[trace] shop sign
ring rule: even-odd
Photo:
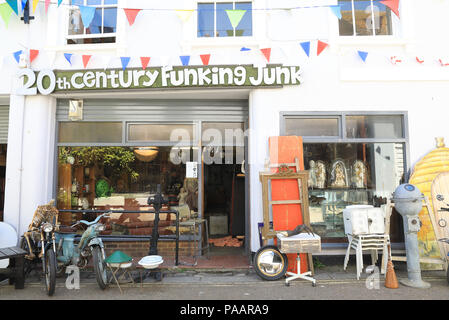
[[[143,89],[190,88],[221,88],[250,87],[279,87],[285,85],[300,85],[300,70],[299,66],[268,65],[264,67],[256,67],[252,65],[232,65],[230,66],[153,67],[144,70],[138,69],[84,70],[43,70],[36,73],[30,69],[23,69],[18,72],[19,79],[23,77],[23,81],[15,93],[19,95],[34,95],[38,94],[46,95],[59,92],[63,93],[73,91],[98,90]]]

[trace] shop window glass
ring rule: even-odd
[[[336,118],[305,118],[285,118],[285,135],[308,136],[318,137],[329,136],[339,136],[339,119],[335,117]]]
[[[403,117],[399,115],[363,115],[359,116],[346,116],[346,132],[347,138],[404,138],[403,129]]]
[[[223,37],[246,36],[252,36],[252,2],[218,2],[216,3],[198,3],[198,37]],[[234,31],[226,10],[247,10]]]
[[[338,3],[341,7],[342,19],[339,20],[339,31],[341,36],[361,36],[384,35],[392,35],[391,10],[383,4],[378,1],[367,0],[339,0]]]
[[[195,140],[195,126],[192,124],[129,124],[128,129],[128,142],[149,142],[162,141],[171,142],[175,143],[181,141],[190,142]]]
[[[122,122],[59,122],[59,137],[58,141],[61,143],[120,143],[122,140]]]
[[[182,161],[173,161],[173,153],[178,154],[179,150],[174,147],[59,147],[57,205],[59,209],[78,210],[84,209],[91,210],[140,211],[137,213],[112,213],[110,218],[106,219],[106,230],[101,235],[114,235],[118,236],[129,235],[151,235],[154,222],[154,214],[145,212],[154,209],[147,204],[148,197],[154,195],[157,190],[159,184],[164,198],[170,202],[161,210],[179,210],[182,218],[198,210],[197,194],[198,190],[198,180],[193,178],[186,178],[186,161],[192,161],[194,153],[192,148],[182,148],[185,155]],[[159,235],[175,235],[175,215],[161,213],[159,227]],[[96,217],[89,213],[62,212],[60,218],[62,224],[67,225],[81,219],[92,220]],[[181,205],[184,209],[180,210]]]
[[[223,147],[224,145],[231,146],[237,145],[240,146],[244,146],[244,123],[240,122],[202,122],[202,140],[203,144],[208,144],[214,142],[218,142],[213,139],[221,139]]]
[[[115,37],[117,21],[117,0],[72,0],[71,5],[69,21],[69,26],[67,43],[70,44],[97,43],[108,43],[115,42]],[[78,7],[79,5],[96,7],[95,13],[92,21],[88,28],[84,27],[81,17],[81,13]]]
[[[344,230],[343,210],[347,205],[364,204],[379,206],[385,202],[403,180],[404,170],[404,144],[400,143],[304,143],[304,152],[305,169],[309,171],[310,176],[308,184],[309,188],[310,220],[314,231],[324,238],[345,238]]]

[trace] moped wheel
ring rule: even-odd
[[[54,294],[56,285],[56,257],[54,252],[53,249],[49,249],[45,252],[45,256],[43,260],[44,265],[45,279],[47,293],[50,297]]]
[[[33,263],[33,261],[25,258],[24,261],[24,273],[25,277],[30,274],[34,266]],[[25,238],[25,237],[22,236],[19,243],[19,247],[28,253],[30,252],[30,250],[27,242]]]
[[[273,281],[278,280],[285,276],[287,270],[288,264],[287,256],[279,251],[277,247],[272,245],[268,245],[260,248],[257,252],[254,257],[254,261],[253,262],[256,273],[264,280]]]
[[[92,253],[94,269],[96,275],[96,279],[99,286],[103,291],[107,286],[107,271],[106,264],[104,261],[102,251],[100,247],[98,246],[94,246],[96,247],[93,247]]]

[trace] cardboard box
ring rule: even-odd
[[[278,244],[279,250],[283,253],[317,253],[321,252],[321,239],[319,235],[313,234],[302,233],[294,236],[288,237],[278,234],[277,236],[278,240]]]

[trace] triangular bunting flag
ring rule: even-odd
[[[360,51],[358,51],[358,54],[363,61],[363,62],[367,62],[366,61],[368,55],[368,52]]]
[[[72,65],[72,61],[71,61],[73,54],[69,53],[64,53],[64,56],[66,60],[71,64],[69,65]]]
[[[8,28],[9,23],[11,15],[12,15],[13,11],[9,5],[5,3],[1,4],[0,5],[0,15],[4,21],[6,28]]]
[[[39,54],[39,50],[30,49],[30,64],[34,61]]]
[[[37,5],[39,2],[39,0],[33,0],[33,4],[32,2],[33,8],[33,14],[35,12]]]
[[[145,70],[147,67],[150,61],[151,57],[140,57],[142,68],[143,69]]]
[[[50,69],[53,69],[54,64],[56,57],[56,51],[45,51],[45,55],[47,56],[48,65]]]
[[[209,65],[210,57],[212,55],[208,54],[202,54],[204,55],[200,55],[200,57],[202,61],[203,65],[207,65],[205,66]]]
[[[50,3],[50,0],[45,0],[45,12],[47,13],[48,12],[48,8]]]
[[[129,57],[120,57],[122,65],[123,70],[125,70],[127,67],[129,63],[131,58]]]
[[[138,14],[141,10],[142,9],[132,9],[124,8],[124,11],[127,18],[130,26],[132,26],[133,25]]]
[[[17,15],[19,15],[18,9],[18,5],[17,0],[6,0],[6,2],[16,14]]]
[[[310,41],[306,41],[308,42],[301,42],[300,44],[303,49],[308,57],[309,57],[310,51]]]
[[[181,61],[183,66],[187,66],[189,65],[190,57],[191,56],[180,56]]]
[[[23,12],[25,7],[28,0],[21,0],[21,4],[22,12]]]
[[[176,14],[181,21],[183,22],[187,22],[190,18],[191,17],[194,10],[176,10]]]
[[[235,29],[238,25],[246,12],[246,10],[225,10],[227,14],[233,28]]]
[[[60,6],[63,0],[58,0],[58,8]]]
[[[89,28],[90,25],[93,20],[95,13],[96,9],[95,7],[83,6],[80,5],[78,6],[80,10],[81,16],[82,21],[85,28]]]
[[[399,11],[399,0],[384,0],[379,2],[383,4],[392,10],[398,18],[400,18]]]
[[[17,63],[19,63],[20,59],[20,55],[22,54],[22,50],[20,50],[15,52],[14,51],[13,55]]]
[[[249,48],[243,47],[239,50],[242,51],[251,51],[251,49]]]
[[[86,68],[92,56],[93,55],[82,55],[82,57],[84,68]]]
[[[319,56],[322,52],[328,45],[328,44],[319,40],[318,39],[317,46],[317,56]]]
[[[271,50],[271,48],[262,48],[264,49],[260,49],[265,58],[266,58],[267,62],[270,62]]]
[[[341,10],[341,6],[339,5],[334,5],[330,6],[331,11],[336,15],[338,19],[341,19],[342,17]]]

